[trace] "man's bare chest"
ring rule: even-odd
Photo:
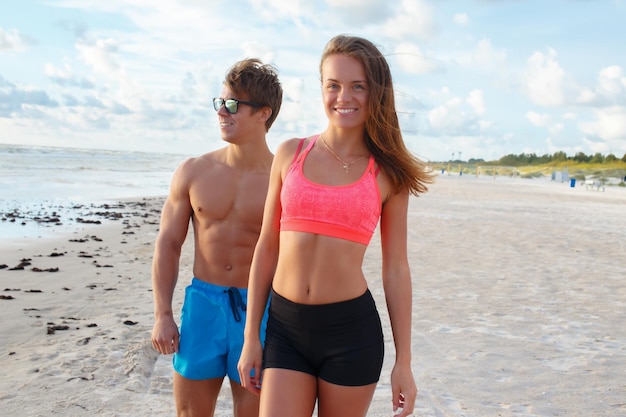
[[[256,178],[223,178],[215,179],[211,181],[199,181],[195,183],[190,191],[190,200],[195,216],[207,222],[224,221],[229,221],[251,223],[261,222],[267,189],[267,182]]]

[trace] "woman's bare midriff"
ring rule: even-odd
[[[272,285],[274,291],[293,302],[304,304],[325,304],[343,301],[356,298],[362,295],[367,289],[367,283],[361,269],[366,246],[358,243],[336,238],[302,232],[287,232],[281,232],[280,241],[279,258]]]

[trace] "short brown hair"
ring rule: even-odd
[[[283,91],[277,74],[277,70],[273,65],[267,64],[263,64],[258,58],[248,58],[235,63],[228,70],[223,84],[235,94],[246,94],[249,101],[270,107],[272,113],[265,124],[267,132],[277,117],[281,107]]]

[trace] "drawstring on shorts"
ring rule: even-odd
[[[238,288],[234,287],[230,287],[228,290],[224,290],[224,292],[228,293],[231,309],[234,317],[237,322],[241,322],[241,315],[240,310],[246,312],[246,305],[243,300],[243,298]]]

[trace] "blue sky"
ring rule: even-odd
[[[321,103],[318,68],[321,51],[328,40],[338,33],[356,34],[374,41],[388,58],[395,82],[397,107],[407,147],[426,160],[483,158],[489,161],[511,153],[612,153],[621,158],[626,150],[626,0],[399,0],[392,2],[376,0],[241,0],[24,0],[3,3],[0,7],[0,143],[167,152],[194,155],[222,146],[211,99],[220,93],[224,73],[233,62],[246,57],[257,57],[278,67],[285,93],[283,107],[267,138],[272,149],[285,139],[312,134],[325,129],[326,121]]]

